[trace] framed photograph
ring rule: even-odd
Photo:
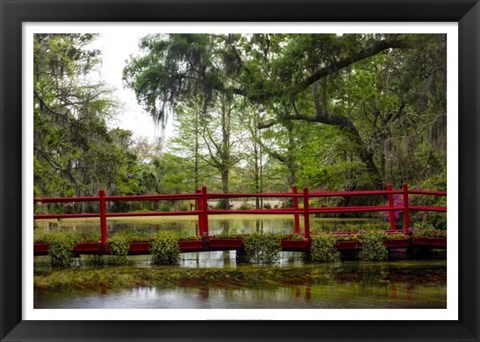
[[[414,340],[479,341],[479,299],[478,214],[480,7],[477,1],[385,2],[270,1],[188,2],[43,1],[20,2],[0,0],[2,11],[1,41],[0,278],[0,341],[101,340],[255,341],[270,340]]]

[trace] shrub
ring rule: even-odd
[[[277,262],[279,257],[279,253],[281,250],[281,236],[277,234],[270,233],[260,234],[256,233],[251,235],[245,236],[244,240],[245,248],[245,253],[247,260],[253,263],[258,263],[260,264]]]
[[[359,241],[360,239],[358,234],[351,234],[347,235],[338,235],[334,236],[335,240],[338,241]]]
[[[336,247],[336,240],[334,236],[326,234],[323,234],[312,237],[311,244],[311,260],[315,262],[324,262],[333,261],[339,257],[339,253]]]
[[[212,236],[212,238],[219,239],[242,239],[242,233],[241,235],[238,231],[234,229],[235,230],[229,231],[222,231],[220,234],[216,234]]]
[[[434,227],[431,223],[425,222],[419,222],[415,224],[415,228],[413,231],[413,236],[416,237],[424,237],[431,238],[446,237],[446,230],[442,230],[436,229]]]
[[[108,240],[108,247],[110,252],[113,256],[112,261],[116,264],[123,264],[127,263],[127,257],[129,249],[129,241],[127,237],[118,233]]]
[[[394,233],[384,233],[384,239],[393,240],[401,239],[405,239],[407,237],[404,233],[400,232],[396,232]]]
[[[171,211],[172,207],[171,209],[171,204],[167,202],[162,202],[159,207],[159,210],[163,212],[167,212]]]
[[[154,237],[156,238],[152,241],[150,250],[152,257],[152,263],[156,265],[168,265],[175,264],[178,262],[180,250],[178,244],[179,239],[174,233],[170,232],[160,232]]]
[[[48,234],[47,241],[49,245],[48,255],[50,256],[50,262],[52,267],[66,267],[71,266],[74,255],[73,250],[76,242],[75,235],[62,232],[57,232]]]
[[[366,261],[376,261],[387,260],[388,252],[383,242],[384,238],[383,232],[371,232],[360,236],[360,240],[362,245],[362,249],[359,253],[359,259]]]

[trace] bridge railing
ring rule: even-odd
[[[363,190],[357,191],[311,192],[306,188],[299,194],[297,187],[292,187],[292,192],[270,193],[207,193],[207,187],[203,187],[192,194],[163,194],[116,196],[107,196],[104,190],[100,190],[98,196],[34,198],[34,203],[45,203],[99,202],[99,213],[47,214],[34,214],[34,220],[47,219],[76,218],[99,218],[100,222],[101,244],[106,247],[107,241],[107,217],[162,216],[172,216],[187,215],[198,216],[199,236],[208,236],[208,215],[231,214],[261,214],[294,215],[294,232],[300,235],[300,215],[303,215],[304,225],[303,237],[310,238],[310,214],[317,214],[375,212],[389,212],[390,231],[396,231],[396,223],[394,212],[399,211],[403,212],[403,230],[407,235],[411,226],[410,217],[410,211],[423,211],[446,212],[448,208],[441,206],[410,206],[409,195],[447,196],[446,191],[409,190],[408,185],[404,184],[401,190],[394,190],[390,184],[386,190]],[[112,213],[107,212],[107,202],[130,201],[167,201],[175,201],[194,200],[197,205],[195,210],[181,211],[118,212]],[[252,209],[209,209],[208,200],[217,199],[231,199],[234,198],[292,198],[292,207],[288,208]],[[310,207],[310,200],[323,197],[343,197],[346,196],[387,196],[387,205],[370,206]],[[395,204],[393,195],[402,195],[402,204]],[[303,206],[298,205],[301,199]]]

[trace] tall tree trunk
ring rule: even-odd
[[[199,114],[197,109],[195,112],[195,143],[194,170],[194,188],[195,192],[199,187],[199,133],[200,135],[199,128]]]
[[[230,168],[226,167],[221,170],[222,188],[222,192],[225,193],[229,193],[229,169]],[[222,209],[229,209],[230,207],[228,198],[224,198],[220,200],[220,205]]]

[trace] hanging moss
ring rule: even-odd
[[[383,232],[369,232],[371,233],[364,234],[360,236],[360,240],[362,248],[358,255],[361,260],[368,261],[379,261],[386,260],[388,255],[388,251],[383,242],[384,238]]]
[[[263,264],[266,263],[273,263],[278,261],[279,257],[279,253],[281,250],[281,236],[277,234],[267,233],[263,234],[254,234],[246,236],[244,238],[245,251],[246,259],[253,263]]]
[[[170,232],[159,232],[155,237],[151,244],[150,252],[152,256],[152,263],[156,265],[169,265],[178,263],[180,250],[178,244],[179,239],[174,233]]]
[[[333,261],[339,257],[339,253],[336,248],[336,240],[334,236],[325,234],[321,234],[323,235],[318,235],[313,237],[311,241],[311,260],[315,262],[326,262]]]

